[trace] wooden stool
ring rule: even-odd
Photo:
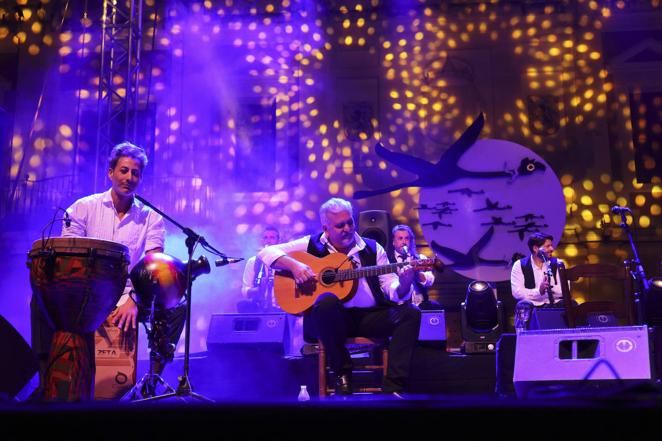
[[[362,370],[382,371],[382,376],[386,376],[388,365],[388,341],[384,339],[376,339],[361,337],[354,337],[346,340],[345,344],[351,352],[358,352],[357,349],[366,349],[372,351],[381,347],[381,364],[377,363],[372,363],[362,367]],[[328,370],[326,366],[326,353],[323,344],[319,341],[319,349],[318,353],[319,357],[318,367],[319,383],[319,395],[320,399],[334,393],[334,388],[329,386],[327,382]],[[362,387],[354,389],[354,392],[373,393],[380,393],[382,390],[381,386],[377,387]]]

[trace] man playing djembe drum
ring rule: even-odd
[[[148,159],[143,149],[128,142],[124,142],[114,147],[110,153],[108,175],[112,187],[104,193],[95,194],[79,199],[67,209],[68,216],[62,229],[62,237],[91,237],[120,243],[128,247],[130,260],[129,270],[137,263],[144,253],[164,252],[165,229],[163,217],[137,200],[134,195],[140,183]],[[169,347],[157,348],[156,352],[162,356],[151,359],[154,373],[160,375],[166,363],[172,359],[173,351],[183,329],[185,317],[185,308],[181,305],[168,311],[164,311],[168,338],[160,340]],[[48,357],[53,331],[39,309],[33,295],[31,304],[32,324],[32,346],[40,362],[40,376],[43,383],[48,365]],[[136,328],[139,314],[130,278],[115,309],[109,317],[113,324],[125,332]]]

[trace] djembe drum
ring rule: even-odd
[[[67,237],[56,237],[34,242],[28,256],[31,287],[41,310],[55,331],[52,341],[46,376],[44,395],[44,400],[74,401],[92,399],[95,372],[94,333],[114,308],[122,294],[128,277],[129,254],[127,247],[119,243],[91,238]]]

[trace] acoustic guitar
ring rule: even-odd
[[[301,285],[297,285],[290,272],[285,270],[276,270],[274,277],[274,292],[277,303],[284,311],[293,314],[301,314],[310,308],[321,294],[329,292],[335,295],[342,301],[349,301],[357,290],[358,279],[371,276],[377,276],[395,272],[400,268],[410,264],[415,270],[430,270],[435,265],[436,259],[422,259],[384,265],[355,268],[350,258],[342,253],[333,253],[321,258],[317,257],[305,252],[292,252],[287,255],[309,266],[317,276],[317,281],[311,281]]]

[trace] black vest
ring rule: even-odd
[[[524,278],[524,282],[525,288],[529,289],[533,289],[537,288],[535,283],[535,279],[533,271],[531,255],[521,260],[521,265],[522,271]],[[554,283],[557,284],[558,258],[550,258],[550,264],[551,268],[554,279]]]
[[[377,262],[376,241],[366,238],[362,238],[367,245],[358,254],[362,267],[371,266],[375,266]],[[370,276],[366,278],[372,294],[375,299],[377,305],[382,306],[392,306],[396,304],[385,296],[381,288],[378,276]],[[321,241],[322,233],[315,236],[311,236],[308,246],[307,251],[310,254],[317,257],[323,257],[329,255],[330,253],[326,246]]]

